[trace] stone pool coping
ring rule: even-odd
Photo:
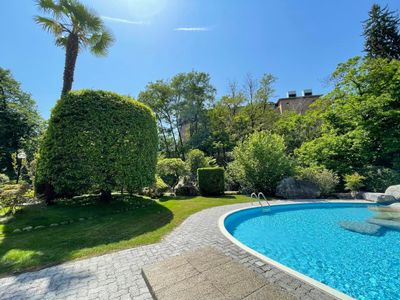
[[[218,226],[222,234],[233,243],[237,246],[241,248],[246,251],[252,255],[273,266],[298,279],[313,286],[318,289],[338,299],[350,300],[355,299],[348,295],[335,289],[312,278],[306,275],[284,265],[275,260],[256,251],[242,243],[230,234],[227,230],[225,226],[225,219],[229,216],[237,212],[257,208],[258,204],[254,206],[236,209],[228,212],[224,214],[219,218],[218,222]],[[300,204],[327,203],[356,203],[371,204],[371,201],[361,200],[324,200],[316,199],[300,200],[300,199],[295,202],[281,203],[270,203],[271,206],[286,206]]]

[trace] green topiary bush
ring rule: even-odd
[[[101,192],[105,201],[110,199],[112,190],[124,189],[132,192],[140,190],[144,187],[152,185],[155,179],[158,138],[155,117],[150,108],[128,97],[105,91],[82,90],[72,92],[61,98],[53,109],[47,130],[40,149],[35,182],[35,187],[38,194],[45,194],[49,200],[56,195],[67,196],[91,192]]]
[[[189,172],[188,168],[184,161],[183,161],[179,158],[163,158],[158,161],[157,166],[157,174],[161,177],[163,181],[171,187],[174,187],[178,182],[180,178],[188,174]]]
[[[224,169],[220,167],[216,167],[214,168],[200,168],[197,170],[198,178],[198,182],[200,193],[203,195],[220,195],[224,193]]]

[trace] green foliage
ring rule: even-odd
[[[178,182],[180,178],[181,177],[187,175],[189,172],[188,168],[185,162],[182,160],[178,158],[166,158],[158,160],[157,167],[157,174],[161,177],[163,181],[171,187],[174,187]]]
[[[162,178],[157,175],[155,183],[151,186],[147,188],[145,188],[144,193],[144,195],[150,196],[152,198],[158,198],[162,196],[163,196],[163,194],[169,190],[169,186],[162,180]]]
[[[198,149],[193,149],[187,154],[187,158],[186,162],[190,171],[192,176],[195,178],[197,175],[197,169],[212,166],[215,164],[215,160],[211,157],[206,156],[204,152]]]
[[[7,183],[10,181],[9,177],[5,174],[0,173],[0,185]]]
[[[348,175],[346,175],[344,176],[345,186],[346,189],[351,191],[352,192],[358,192],[364,185],[363,180],[364,182],[365,177],[355,172],[355,173]]]
[[[335,189],[339,182],[339,177],[332,171],[320,166],[312,166],[305,168],[298,168],[296,171],[297,175],[296,177],[302,180],[306,180],[311,182],[315,184],[319,189],[321,193],[321,196],[327,196],[336,190]]]
[[[362,169],[362,174],[365,178],[364,182],[366,191],[377,192],[384,192],[389,186],[394,185],[400,184],[400,173],[392,169],[381,167],[373,166],[369,166],[363,170]]]
[[[378,4],[373,4],[373,5],[369,13],[369,18],[364,23],[364,30],[363,34],[365,38],[364,50],[370,58],[381,58],[396,59],[400,60],[400,33],[399,29],[400,25],[400,17],[394,12],[390,11],[388,7],[381,8]]]
[[[202,195],[222,195],[224,192],[224,169],[220,167],[214,167],[212,168],[199,168],[197,171],[199,190]]]
[[[9,184],[3,185],[0,189],[0,211],[6,211],[6,214],[14,214],[19,206],[32,200],[33,196],[32,191],[29,184],[23,183],[25,184]]]
[[[273,194],[279,181],[293,173],[293,165],[291,160],[286,154],[286,150],[283,138],[279,135],[265,131],[263,132],[257,132],[248,137],[244,142],[235,147],[233,154],[235,159],[229,166],[229,169],[234,171],[238,180],[243,188],[263,192],[269,194]]]
[[[305,165],[318,164],[336,172],[341,176],[356,171],[360,172],[366,165],[377,165],[392,168],[399,157],[400,143],[400,62],[395,60],[390,61],[383,59],[363,59],[356,57],[338,66],[337,70],[332,74],[332,81],[335,85],[335,89],[320,100],[327,103],[320,116],[323,121],[322,135],[313,140],[306,142],[295,152],[301,163]]]
[[[80,90],[70,93],[59,100],[52,112],[48,128],[41,146],[39,158],[37,163],[36,186],[37,192],[41,193],[46,184],[50,184],[58,194],[72,195],[97,191],[110,191],[123,188],[131,192],[140,190],[145,186],[149,186],[154,182],[157,157],[157,130],[154,114],[148,107],[128,97],[105,91]]]
[[[9,71],[0,67],[0,171],[6,173],[11,179],[15,179],[16,171],[12,162],[12,154],[22,149],[26,152],[28,161],[32,160],[37,149],[39,140],[43,127],[44,122],[37,111],[35,102],[30,95],[22,91],[19,83],[14,79]]]

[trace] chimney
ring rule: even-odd
[[[312,89],[305,89],[302,91],[302,95],[305,97],[308,96],[312,96],[313,94],[312,93]]]
[[[291,90],[293,91],[288,91],[287,94],[287,98],[295,98],[297,96],[296,91],[295,91]]]

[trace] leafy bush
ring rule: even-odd
[[[214,159],[210,157],[206,156],[204,152],[198,149],[193,149],[188,153],[186,162],[190,171],[191,175],[195,178],[197,175],[197,169],[216,165],[215,164],[215,159]]]
[[[224,169],[220,167],[214,167],[212,168],[200,168],[197,170],[198,174],[198,182],[200,193],[203,195],[220,195],[224,193]]]
[[[170,187],[174,187],[177,183],[178,182],[180,177],[187,175],[189,171],[187,166],[184,161],[178,158],[163,158],[165,159],[160,159],[157,164],[157,173]]]
[[[123,188],[131,192],[139,190],[154,183],[156,169],[158,136],[154,113],[146,106],[130,98],[110,92],[102,91],[82,90],[72,92],[62,97],[53,109],[46,134],[42,143],[37,164],[37,170],[35,183],[36,191],[40,194],[46,192],[48,200],[52,195],[52,191],[60,195],[72,195],[97,191],[101,191],[105,200],[109,200],[112,190]]]
[[[345,186],[346,189],[351,191],[352,192],[358,192],[364,185],[363,180],[366,178],[356,172],[352,174],[344,176]]]
[[[365,178],[364,182],[366,191],[377,192],[383,192],[391,185],[400,184],[400,173],[392,169],[382,167],[370,166],[363,171],[362,170],[362,174]]]
[[[25,184],[8,184],[3,186],[0,190],[0,210],[5,210],[8,212],[5,214],[14,214],[19,206],[32,200],[33,198],[33,193],[29,184],[23,183]]]
[[[291,159],[285,154],[285,146],[283,138],[278,135],[266,131],[262,132],[257,132],[251,135],[241,144],[235,147],[233,154],[235,160],[227,168],[235,170],[237,179],[241,185],[245,190],[249,190],[273,194],[279,181],[286,177],[291,175],[293,171],[293,165]]]
[[[164,193],[168,191],[169,187],[159,176],[156,176],[156,180],[154,184],[151,186],[144,189],[144,194],[153,198],[157,198],[162,196]]]
[[[4,174],[0,173],[0,185],[3,184],[8,183],[10,180],[8,176]]]
[[[298,179],[310,181],[311,182],[318,186],[322,196],[326,196],[334,191],[339,182],[339,177],[332,171],[320,166],[313,166],[306,168],[300,168],[296,170],[297,176]]]

